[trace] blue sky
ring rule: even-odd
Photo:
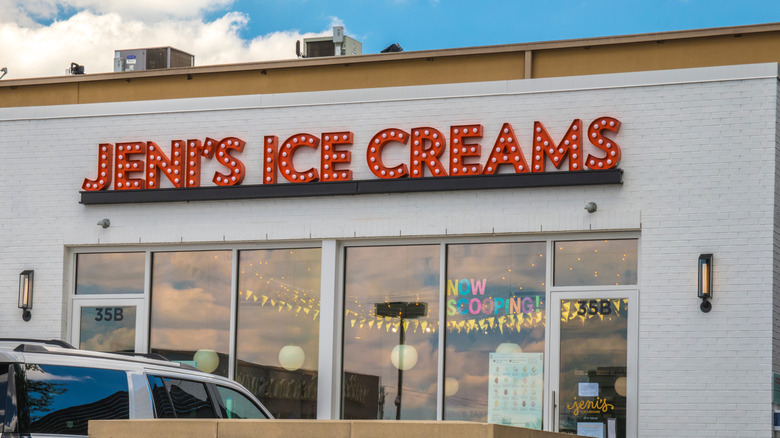
[[[320,31],[335,16],[344,23],[349,34],[364,42],[364,53],[376,53],[396,41],[407,51],[554,40],[764,23],[780,21],[780,0],[644,0],[586,0],[488,1],[480,2],[461,0],[346,0],[338,2],[314,0],[240,0],[231,5],[232,10],[246,11],[252,17],[242,34],[245,38],[284,29],[299,29],[305,31]]]
[[[295,40],[330,34],[333,25],[343,25],[347,34],[363,43],[363,53],[377,53],[394,42],[409,51],[544,41],[780,22],[780,0],[514,0],[486,0],[481,2],[454,0],[230,0],[0,0],[0,67],[8,67],[7,79],[63,75],[70,62],[83,64],[87,74],[113,71],[113,50],[145,47],[172,46],[194,54],[196,65],[205,65],[295,58]]]

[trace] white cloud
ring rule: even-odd
[[[250,18],[246,13],[230,12],[212,21],[206,21],[199,14],[204,10],[226,5],[228,0],[167,1],[145,0],[136,2],[87,0],[72,0],[67,3],[43,0],[21,3],[11,0],[0,0],[0,67],[8,67],[7,79],[64,75],[72,61],[85,66],[86,74],[113,71],[114,50],[150,47],[171,46],[195,55],[195,65],[207,65],[295,58],[295,41],[310,37],[330,34],[330,27],[318,33],[302,33],[296,30],[278,31],[249,40],[241,37],[239,32],[246,26]],[[53,16],[64,6],[81,8],[89,7],[65,19],[46,25],[39,24],[36,20]],[[154,20],[147,17],[153,12],[162,18]],[[336,18],[332,18],[332,24],[341,22]],[[187,15],[179,10],[192,12]]]
[[[52,19],[62,12],[87,10],[98,14],[117,13],[126,18],[150,20],[155,20],[164,17],[196,17],[207,11],[216,11],[227,7],[232,4],[234,0],[81,0],[0,0],[0,17],[13,14],[17,15],[23,14],[35,19]]]
[[[203,11],[216,10],[229,6],[234,0],[107,0],[67,0],[64,2],[79,9],[87,9],[102,13],[114,12],[126,17],[151,19],[163,15],[173,17],[198,17]]]
[[[24,25],[31,25],[35,23],[34,18],[41,19],[52,19],[58,12],[57,2],[49,0],[27,0],[23,1],[15,0],[0,0],[0,21],[5,22],[15,22],[24,23]]]

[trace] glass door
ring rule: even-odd
[[[605,438],[627,438],[636,436],[636,355],[638,338],[637,331],[637,294],[635,290],[606,292],[553,292],[551,302],[551,331],[553,347],[551,353],[551,423],[554,431],[582,436]]]
[[[72,336],[73,345],[79,348],[95,351],[112,352],[145,352],[143,316],[144,312],[143,299],[90,299],[88,300],[74,300]]]

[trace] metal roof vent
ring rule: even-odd
[[[171,47],[159,47],[152,48],[116,50],[114,58],[114,72],[137,71],[183,67],[190,67],[194,66],[194,56],[190,54]]]

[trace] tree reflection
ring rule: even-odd
[[[52,365],[26,364],[17,368],[18,374],[15,379],[19,401],[20,430],[24,433],[87,435],[88,421],[102,419],[129,419],[129,406],[127,376],[123,371]]]
[[[27,408],[30,413],[30,421],[34,422],[52,410],[52,405],[56,396],[64,394],[67,390],[65,383],[58,383],[51,381],[23,379],[22,382],[22,387],[16,390],[27,395],[26,400]],[[25,364],[24,367],[27,374],[36,373],[43,375],[45,373],[41,366],[36,364]]]

